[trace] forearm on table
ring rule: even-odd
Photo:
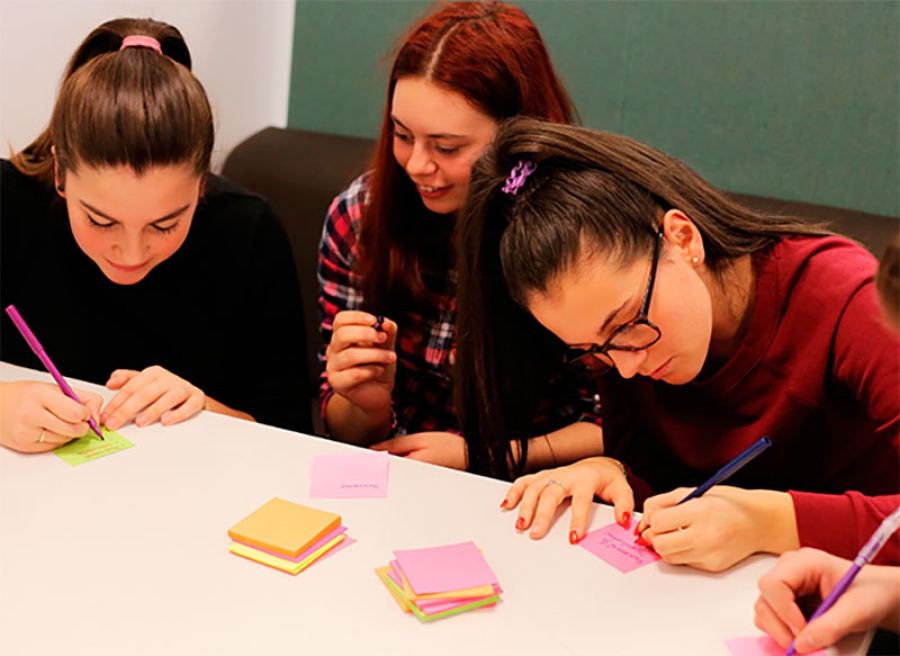
[[[229,416],[251,421],[256,421],[254,417],[248,413],[230,407],[208,396],[205,398],[204,410]]]
[[[602,429],[598,425],[588,422],[577,422],[556,431],[530,439],[528,443],[527,460],[524,471],[529,472],[567,464],[589,457],[602,455],[604,450]],[[519,446],[517,442],[513,446],[513,453],[519,456]]]
[[[353,404],[343,396],[335,394],[327,402],[325,414],[325,422],[328,433],[334,438],[343,442],[363,446],[368,446],[384,440],[389,437],[391,426],[391,410],[389,406],[377,411],[368,411]]]

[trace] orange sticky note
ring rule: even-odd
[[[238,541],[292,558],[296,557],[323,536],[341,525],[341,515],[320,510],[278,498],[273,498],[229,529],[228,534],[232,539]]]
[[[413,611],[408,603],[399,592],[395,586],[391,586],[388,582],[388,573],[391,569],[389,565],[384,567],[374,568],[377,575],[382,581],[391,594],[395,601],[405,613],[409,613]]]

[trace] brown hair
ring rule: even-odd
[[[876,286],[886,317],[892,326],[896,329],[900,328],[900,236],[897,236],[887,245],[881,259],[876,276]]]
[[[456,400],[462,431],[469,442],[469,456],[473,469],[510,476],[511,436],[525,448],[531,418],[521,409],[534,407],[544,381],[561,368],[562,344],[524,310],[526,298],[533,292],[546,292],[553,281],[573,267],[585,247],[625,266],[653,251],[661,212],[677,207],[692,219],[703,237],[705,264],[717,275],[725,271],[732,259],[763,249],[784,236],[831,234],[821,225],[812,225],[799,219],[761,215],[736,203],[675,158],[624,137],[582,128],[519,118],[502,124],[494,142],[473,168],[468,200],[458,231],[456,250],[468,254],[458,265]],[[538,165],[514,196],[501,191],[513,166],[524,159]]]
[[[67,170],[75,170],[81,165],[97,168],[127,165],[139,175],[151,167],[189,163],[199,175],[208,173],[214,138],[212,113],[203,87],[191,72],[190,53],[180,32],[170,25],[149,19],[116,19],[103,24],[91,32],[73,55],[66,69],[49,126],[32,144],[12,157],[11,161],[18,170],[50,186],[54,184],[54,148],[61,182]],[[163,55],[144,47],[130,47],[120,50],[123,39],[132,35],[150,36],[160,43]]]
[[[476,108],[499,121],[519,114],[561,122],[572,122],[575,112],[571,101],[556,75],[544,43],[535,25],[521,9],[498,2],[443,2],[438,9],[414,25],[399,48],[390,75],[383,121],[373,161],[369,197],[363,215],[360,268],[367,308],[382,314],[402,315],[416,303],[430,299],[423,280],[423,272],[441,274],[453,266],[453,252],[449,244],[454,217],[442,217],[427,211],[413,184],[393,156],[392,98],[397,81],[405,77],[421,77],[462,95]]]

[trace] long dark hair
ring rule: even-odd
[[[704,263],[716,275],[723,273],[735,258],[763,249],[784,236],[830,234],[827,228],[792,218],[762,215],[737,204],[676,159],[622,136],[518,117],[502,124],[495,141],[473,168],[467,204],[458,226],[456,249],[467,255],[458,262],[459,287],[455,400],[462,430],[468,442],[471,469],[508,477],[521,472],[522,461],[512,466],[511,437],[524,446],[529,436],[530,410],[550,372],[560,369],[563,345],[523,309],[530,293],[545,293],[553,282],[573,267],[586,247],[624,266],[653,251],[660,213],[677,207],[695,223],[704,241]],[[535,162],[537,167],[515,196],[501,191],[513,167],[520,161]]]
[[[75,170],[80,165],[97,168],[127,166],[139,174],[154,166],[190,164],[199,175],[208,173],[214,138],[213,116],[204,89],[191,72],[191,56],[181,33],[170,25],[149,19],[117,19],[105,23],[91,32],[73,55],[67,67],[49,126],[34,142],[10,159],[18,170],[50,186],[54,185],[54,147],[62,185],[66,170]],[[160,42],[163,55],[144,47],[119,48],[126,36],[149,36]]]
[[[560,122],[572,122],[575,112],[571,101],[556,75],[544,43],[535,25],[521,9],[498,2],[446,2],[413,26],[399,48],[390,74],[383,120],[371,169],[369,199],[363,213],[360,266],[366,305],[372,312],[400,317],[417,303],[431,300],[423,281],[423,272],[441,274],[454,265],[452,248],[448,248],[454,219],[427,211],[411,180],[393,157],[392,99],[397,81],[408,77],[421,77],[462,95],[479,110],[499,121],[519,114]]]

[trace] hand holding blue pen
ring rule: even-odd
[[[45,352],[43,347],[13,304],[6,308],[7,313],[29,345],[51,375],[64,394],[80,404],[83,403],[75,393]],[[105,440],[95,420],[90,416],[87,422],[91,429],[101,440]]]
[[[754,459],[772,444],[768,436],[763,436],[721,468],[707,480],[679,501],[676,505],[681,505],[692,499],[700,497],[713,487],[722,483]],[[650,526],[646,524],[642,529],[634,531],[639,535]]]

